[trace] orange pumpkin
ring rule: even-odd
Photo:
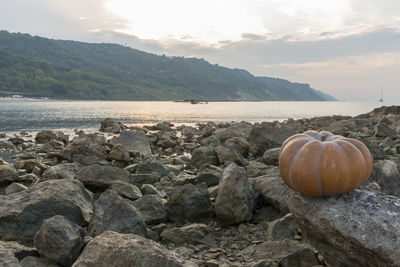
[[[309,196],[324,196],[344,194],[353,190],[366,182],[371,174],[373,166],[373,159],[367,147],[361,142],[355,139],[348,138],[325,131],[319,133],[315,131],[308,131],[301,134],[297,134],[290,137],[284,142],[281,148],[279,158],[279,165],[281,176],[285,183],[294,190]]]

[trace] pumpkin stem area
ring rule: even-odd
[[[322,134],[321,135],[321,140],[322,142],[326,141],[329,136],[329,134],[324,133]]]

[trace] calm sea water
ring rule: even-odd
[[[340,102],[211,102],[207,104],[196,104],[173,102],[131,102],[95,101],[29,101],[1,100],[0,105],[0,132],[9,133],[23,131],[35,131],[47,129],[60,130],[71,133],[75,129],[82,129],[86,131],[98,131],[101,120],[108,117],[114,118],[128,125],[148,125],[163,121],[170,121],[176,124],[192,124],[197,122],[216,121],[243,121],[256,122],[277,120],[281,121],[291,118],[308,118],[327,115],[348,115],[353,116],[368,112],[377,107],[382,106],[382,103]],[[383,103],[387,105],[392,105],[397,103]]]

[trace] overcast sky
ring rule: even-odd
[[[198,57],[225,66],[245,69],[256,75],[283,78],[291,81],[308,83],[314,88],[328,93],[342,100],[369,101],[377,101],[383,88],[385,100],[400,102],[400,1],[396,0],[221,0],[21,0],[1,0],[0,5],[0,28],[13,32],[20,32],[52,38],[97,42],[109,42],[118,43],[149,52],[174,56]]]

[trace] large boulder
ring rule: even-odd
[[[123,233],[132,233],[143,236],[146,236],[146,226],[142,218],[140,213],[130,200],[123,198],[113,191],[109,189],[101,194],[94,204],[94,213],[88,229],[89,235],[96,236],[106,231],[113,231]]]
[[[121,123],[111,118],[107,118],[101,121],[101,126],[99,130],[101,132],[115,133],[119,133],[127,128]]]
[[[380,188],[383,193],[400,197],[400,179],[399,166],[394,161],[390,160],[380,160],[382,161],[377,161],[374,165],[373,171],[371,176],[369,180],[371,182],[376,182]]]
[[[91,165],[83,168],[77,173],[76,178],[77,179],[84,183],[86,187],[92,190],[97,191],[103,191],[113,184],[113,182],[118,180],[130,183],[132,180],[132,175],[127,170],[116,167],[108,166],[95,165]]]
[[[70,144],[69,144],[62,150],[61,154],[63,158],[71,162],[82,163],[80,164],[87,165],[99,164],[105,161],[107,157],[107,151],[105,147],[105,140],[104,136],[100,136],[95,134],[88,134],[75,137]]]
[[[18,179],[18,175],[16,169],[14,168],[10,165],[6,163],[0,162],[0,185],[9,184],[10,184],[14,182]]]
[[[166,209],[162,200],[159,196],[155,195],[145,195],[143,196],[137,200],[132,203],[139,211],[142,217],[146,224],[156,224],[160,223],[168,221],[167,220],[167,214]]]
[[[81,226],[86,226],[89,222],[93,212],[91,193],[86,190],[81,182],[76,180],[62,179],[64,180],[53,180],[45,181],[35,185],[28,189],[18,193],[11,194],[7,196],[0,196],[0,239],[7,240],[16,240],[31,243],[35,234],[39,229],[44,220],[55,215],[62,215],[71,221]]]
[[[265,124],[260,127],[254,128],[251,132],[249,136],[250,152],[255,156],[262,156],[265,151],[270,148],[280,147],[281,145],[287,138],[296,133],[292,128],[287,127],[283,125],[275,126],[271,124]]]
[[[145,136],[136,134],[132,132],[127,131],[123,131],[120,135],[115,137],[110,140],[110,143],[114,145],[119,144],[121,144],[126,150],[130,151],[137,152],[144,156],[148,156],[151,155],[151,151],[149,138]]]
[[[312,198],[303,196],[299,194],[293,194],[287,202],[290,211],[294,216],[306,239],[314,245],[323,255],[327,263],[336,266],[400,266],[400,199],[381,195],[370,191],[356,189],[355,191],[343,195],[324,198]]]
[[[203,184],[192,185],[194,184],[186,184],[182,186],[178,186],[174,187],[172,191],[169,199],[167,205],[167,211],[169,219],[173,221],[181,223],[188,222],[198,222],[205,221],[212,217],[213,211],[209,195],[206,184],[202,183]]]
[[[74,163],[63,163],[61,164],[55,165],[50,167],[44,171],[43,175],[42,175],[44,180],[61,179],[73,179],[78,171],[80,166]]]
[[[203,146],[198,148],[197,148],[192,151],[192,155],[190,163],[193,167],[198,168],[205,164],[218,166],[219,162],[218,157],[213,147],[209,146]]]
[[[215,203],[215,212],[217,217],[222,223],[231,225],[240,223],[252,219],[255,200],[257,196],[253,184],[249,182],[244,168],[237,166],[234,162],[232,164],[225,168],[221,180],[219,184],[217,197]]]
[[[79,226],[60,215],[56,215],[48,219],[44,220],[39,230],[35,236],[34,241],[36,247],[40,255],[63,266],[68,266],[72,265],[82,251],[84,244],[85,230]]]
[[[156,242],[134,234],[124,234],[108,231],[98,236],[91,241],[90,241],[72,267],[87,267],[94,266],[98,267],[121,266],[131,266],[154,267],[166,266],[173,267],[183,267],[185,260],[174,252],[170,251],[163,246]]]

